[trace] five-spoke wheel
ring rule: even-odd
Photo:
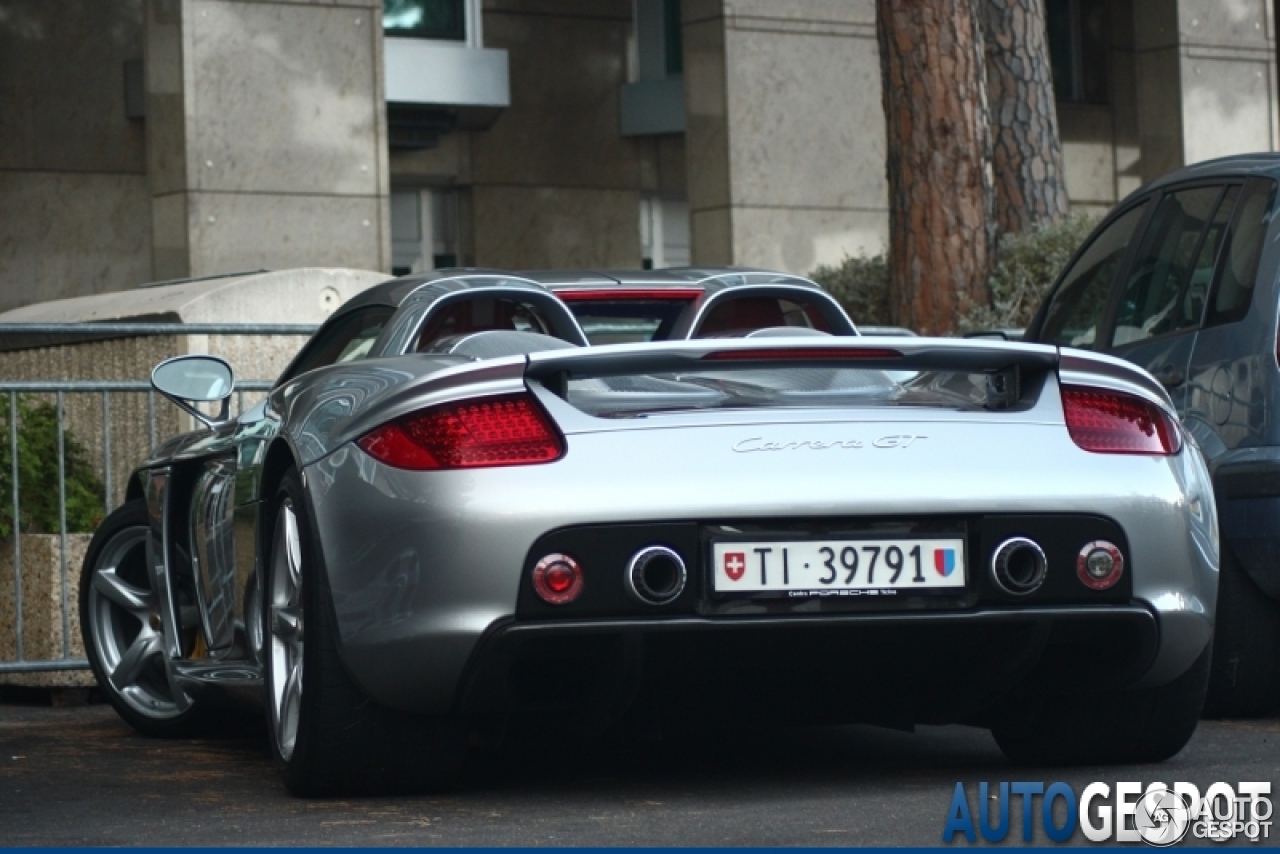
[[[272,551],[267,620],[270,640],[267,654],[268,680],[270,691],[272,733],[279,756],[287,762],[292,756],[297,738],[303,687],[304,663],[304,613],[302,597],[303,583],[302,555],[297,518],[292,500],[284,498],[277,513]]]
[[[103,522],[91,542],[82,572],[80,597],[81,625],[88,658],[104,694],[126,721],[146,735],[178,735],[190,732],[194,710],[191,700],[171,685],[166,667],[162,629],[163,611],[160,598],[153,587],[147,563],[147,542],[149,522],[144,501],[137,500],[120,507]]]

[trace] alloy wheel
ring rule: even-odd
[[[150,719],[161,720],[177,717],[183,710],[175,700],[166,674],[161,626],[160,601],[152,586],[146,560],[147,529],[143,525],[121,529],[105,544],[91,573],[88,603],[89,639],[108,683],[105,688],[113,692],[134,711]]]
[[[292,756],[296,743],[303,688],[304,642],[304,615],[302,601],[303,578],[301,552],[297,519],[292,502],[286,498],[282,503],[277,518],[271,557],[268,620],[270,643],[268,662],[271,691],[273,737],[280,757],[287,762]]]

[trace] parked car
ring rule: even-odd
[[[1219,506],[1223,544],[1213,668],[1206,713],[1214,716],[1259,715],[1280,711],[1280,368],[1277,364],[1280,250],[1280,218],[1276,217],[1280,155],[1257,154],[1213,160],[1179,170],[1148,184],[1124,200],[1096,229],[1059,278],[1027,330],[1026,340],[1097,351],[1141,365],[1168,390],[1179,416],[1208,461]],[[1212,598],[1199,604],[1212,611]]]
[[[458,769],[469,734],[544,714],[552,739],[624,717],[669,731],[701,722],[973,723],[989,727],[1010,758],[1029,763],[1159,761],[1179,751],[1194,731],[1206,687],[1217,557],[1213,495],[1201,456],[1189,449],[1165,391],[1141,370],[1108,358],[1039,345],[900,337],[831,336],[807,327],[691,340],[591,346],[565,303],[541,286],[509,275],[462,273],[379,286],[342,306],[308,342],[263,402],[233,420],[225,414],[233,372],[216,356],[180,356],[156,367],[153,385],[209,427],[167,440],[135,470],[125,502],[96,531],[83,566],[80,619],[89,659],[106,697],[136,730],[157,736],[197,732],[227,697],[256,698],[265,705],[272,753],[290,791],[300,794],[444,785]]]

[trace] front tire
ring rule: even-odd
[[[1005,756],[1018,765],[1055,766],[1100,765],[1161,762],[1177,754],[1190,741],[1199,720],[1208,685],[1211,645],[1182,676],[1163,686],[1136,690],[1086,693],[1053,697],[1043,696],[1014,705],[991,730]]]
[[[178,694],[168,681],[161,632],[162,607],[153,587],[145,553],[150,526],[145,500],[137,499],[118,508],[103,521],[90,542],[82,568],[79,595],[80,625],[87,658],[103,694],[120,716],[138,732],[151,737],[182,737],[196,734],[202,729],[202,713],[188,697]]]
[[[1280,605],[1270,599],[1253,582],[1228,547],[1224,546],[1221,553],[1213,664],[1204,716],[1211,718],[1257,717],[1270,715],[1280,711]]]
[[[264,561],[263,612],[270,739],[272,753],[287,788],[296,796],[319,796],[388,791],[398,792],[442,788],[457,775],[466,743],[457,723],[399,713],[376,704],[356,686],[339,658],[337,626],[317,539],[313,534],[301,480],[296,470],[290,470],[283,478],[275,503],[270,550]]]

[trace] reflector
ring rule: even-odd
[[[1178,427],[1160,407],[1139,397],[1114,391],[1073,386],[1063,386],[1062,396],[1067,426],[1073,441],[1084,450],[1100,453],[1175,455],[1181,448],[1181,436]]]
[[[357,441],[362,449],[383,463],[403,469],[426,470],[523,465],[549,462],[561,457],[565,451],[562,438],[530,396],[523,394],[445,404],[406,416],[377,429]]]

